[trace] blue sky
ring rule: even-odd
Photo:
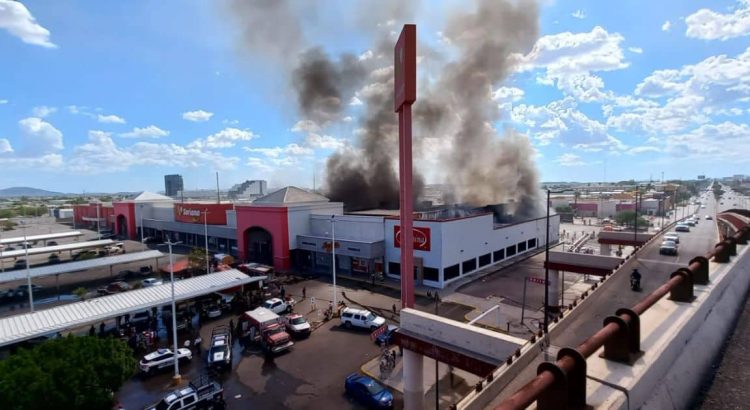
[[[30,186],[66,192],[162,190],[164,173],[181,173],[188,189],[212,187],[216,170],[220,172],[223,189],[246,179],[268,179],[271,186],[312,186],[314,172],[320,185],[328,155],[340,149],[357,151],[359,105],[347,106],[345,121],[306,127],[290,89],[289,70],[267,54],[242,48],[239,28],[227,2],[181,1],[146,2],[42,1],[0,1],[0,125],[0,187]],[[750,1],[619,1],[542,1],[539,7],[539,35],[531,48],[519,52],[510,76],[491,91],[502,116],[495,128],[511,127],[528,134],[542,180],[615,181],[623,179],[692,178],[699,174],[720,176],[747,172],[750,155]],[[416,22],[420,41],[452,57],[451,43],[440,36],[442,27],[456,10],[473,8],[470,1],[423,2],[414,8],[410,21],[388,21],[375,1],[351,2],[325,1],[295,11],[307,45],[319,45],[332,54],[349,52],[363,57],[371,49],[378,27],[395,31],[403,23]],[[440,147],[418,152],[427,182],[444,182],[439,162],[451,149]]]

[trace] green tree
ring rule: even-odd
[[[625,211],[620,213],[615,216],[615,221],[619,224],[624,226],[633,227],[635,219],[635,211]],[[638,220],[638,227],[646,227],[650,224],[648,221],[639,215]]]
[[[14,230],[17,225],[18,224],[12,221],[8,220],[2,223],[2,229],[3,231]]]
[[[204,272],[206,268],[206,261],[205,248],[193,247],[188,255],[189,261],[189,267],[195,271]]]
[[[31,349],[20,349],[6,360],[0,362],[0,401],[2,408],[12,410],[31,410],[55,408],[64,409],[111,409],[113,405],[113,394],[135,373],[136,365],[132,350],[122,341],[110,337],[104,338],[86,336],[76,337],[70,336],[45,342]]]

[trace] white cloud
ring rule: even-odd
[[[741,0],[735,10],[730,14],[722,14],[706,8],[699,10],[685,18],[685,22],[687,26],[686,35],[688,37],[706,40],[714,40],[718,39],[723,41],[728,39],[750,35],[750,1],[746,0]]]
[[[363,61],[368,60],[373,58],[374,54],[372,50],[368,50],[363,53],[359,55],[358,59],[359,61]]]
[[[235,120],[226,119],[222,120],[222,124],[227,125],[235,125],[239,124],[239,120]]]
[[[586,164],[578,155],[566,153],[559,156],[555,161],[557,163],[561,166],[582,166]]]
[[[34,169],[35,171],[40,170],[60,169],[64,164],[62,155],[58,154],[46,154],[41,156],[32,157],[16,156],[0,156],[0,164],[10,167],[15,167],[23,170]]]
[[[114,123],[123,124],[126,122],[123,118],[116,115],[104,115],[98,114],[97,117],[98,122],[103,123]]]
[[[643,49],[639,47],[629,47],[628,50],[633,53],[637,54],[641,54],[643,53]]]
[[[671,22],[668,20],[664,22],[661,27],[661,30],[666,32],[670,31],[671,27]]]
[[[282,158],[282,156],[310,156],[314,154],[314,150],[308,147],[304,147],[294,143],[282,147],[258,148],[242,147],[245,151],[253,153],[258,153],[271,158]]]
[[[36,117],[44,118],[53,113],[57,111],[57,108],[55,107],[41,106],[37,106],[32,109],[32,114]]]
[[[350,106],[356,106],[363,105],[363,102],[356,96],[352,96],[352,97],[349,103]]]
[[[238,157],[227,157],[208,150],[182,146],[175,144],[168,144],[145,142],[139,142],[127,147],[118,146],[112,138],[112,134],[104,131],[91,130],[89,134],[89,141],[74,148],[74,153],[69,165],[71,170],[80,173],[93,173],[112,172],[126,170],[133,166],[148,165],[195,168],[210,166],[214,168],[224,170],[234,168],[239,161]]]
[[[64,148],[63,143],[63,134],[57,129],[49,123],[37,117],[29,117],[19,121],[19,126],[24,137],[24,145],[28,147],[25,153],[36,156],[40,153],[50,153]]]
[[[652,152],[659,152],[663,151],[658,147],[652,146],[637,146],[639,147],[630,148],[632,149],[628,150],[628,154],[634,155],[647,153]]]
[[[0,99],[0,105],[7,104],[9,101],[6,99]]]
[[[19,38],[26,43],[49,48],[56,48],[57,46],[49,40],[50,31],[38,24],[30,12],[23,3],[10,0],[0,0],[0,28],[7,30],[10,34]]]
[[[503,86],[494,91],[492,95],[492,99],[496,101],[503,101],[501,102],[510,101],[515,102],[521,100],[524,96],[524,92],[522,89],[514,87],[505,87]]]
[[[196,122],[204,122],[210,120],[214,114],[203,110],[198,110],[194,111],[184,112],[181,117],[185,120]]]
[[[624,54],[620,44],[624,41],[624,37],[618,33],[610,33],[600,26],[596,26],[589,32],[577,33],[565,32],[544,36],[538,39],[531,51],[526,56],[517,56],[518,71],[526,71],[538,69],[544,69],[544,75],[537,78],[537,83],[551,85],[557,83],[558,88],[577,98],[584,98],[588,101],[594,101],[604,98],[606,94],[602,91],[603,81],[590,73],[600,71],[610,71],[626,68],[629,64],[624,61]]]
[[[577,19],[585,19],[586,15],[585,14],[582,10],[579,9],[570,15],[573,17]]]
[[[206,148],[211,149],[229,148],[235,146],[237,142],[244,141],[248,141],[259,136],[247,130],[242,130],[235,128],[228,127],[214,134],[210,135],[204,139],[199,139],[192,142],[187,147],[198,149],[202,149]]]
[[[299,120],[291,129],[292,132],[305,132],[307,133],[312,132],[316,132],[320,131],[320,127],[315,121],[309,120]]]
[[[170,132],[162,129],[154,125],[150,125],[142,128],[136,127],[130,132],[118,134],[122,137],[129,138],[158,138],[168,136]]]
[[[4,138],[0,138],[0,154],[13,152],[13,148],[12,147],[9,140]]]
[[[637,95],[656,97],[673,94],[679,92],[684,88],[684,80],[683,76],[679,70],[669,69],[655,71],[636,86],[635,93]]]
[[[343,148],[348,145],[346,140],[342,139],[339,139],[329,135],[321,135],[314,133],[310,133],[305,139],[305,145],[309,146],[316,149],[321,149],[338,150]]]

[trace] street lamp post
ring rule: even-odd
[[[29,263],[28,246],[25,222],[22,220],[22,224],[24,239],[25,262],[27,281],[27,290],[29,298],[30,312],[34,313],[33,293],[31,280]]]
[[[98,239],[101,240],[100,225],[100,213],[101,203],[97,203],[97,209],[96,207],[97,215],[97,222],[96,220],[97,227],[97,231]]]
[[[144,239],[144,228],[145,230],[143,223],[143,204],[139,204],[140,212],[140,234],[142,247],[142,251],[146,249],[146,245]]]
[[[331,245],[332,252],[332,270],[333,292],[333,304],[335,309],[337,307],[336,284],[336,270],[335,237],[335,215],[332,215],[331,218],[332,240],[332,247]]]
[[[545,252],[545,281],[544,304],[544,333],[548,335],[549,318],[548,320],[549,308],[549,267],[548,269],[549,261],[549,241],[550,219],[550,197],[551,191],[547,188],[546,209],[546,229]]]
[[[170,272],[171,288],[171,299],[172,333],[173,341],[174,373],[173,380],[175,384],[179,384],[181,377],[179,371],[178,352],[177,329],[177,315],[175,299],[174,265],[172,247],[174,245],[180,244],[182,242],[172,242],[170,238],[168,241],[163,244],[168,246]]]
[[[639,185],[636,185],[635,198],[635,208],[634,229],[634,234],[633,238],[634,242],[634,247],[636,246],[637,240],[638,218],[638,201],[639,189]]]
[[[204,218],[204,231],[205,247],[206,269],[206,274],[208,274],[210,270],[209,265],[210,261],[209,258],[208,245],[207,224],[207,216],[209,213],[208,209],[203,210]]]

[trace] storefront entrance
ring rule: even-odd
[[[245,232],[247,248],[246,253],[248,261],[260,263],[268,265],[273,265],[272,234],[268,231],[259,227],[252,227]]]

